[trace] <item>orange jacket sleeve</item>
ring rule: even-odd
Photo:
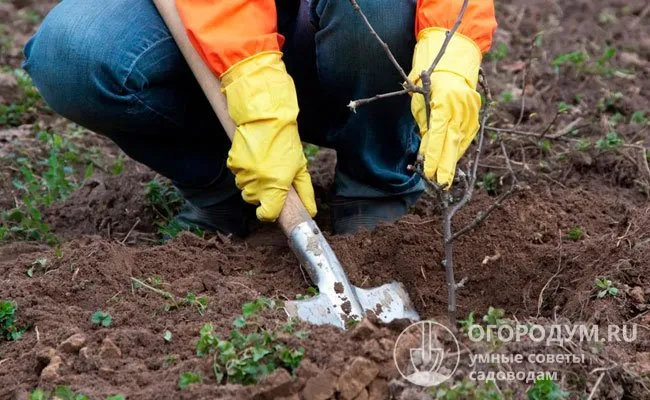
[[[264,51],[280,51],[285,38],[277,32],[277,18],[275,0],[176,0],[176,5],[187,32],[190,40],[201,56],[215,74],[220,77],[224,73],[233,65],[249,57]]]
[[[492,42],[492,37],[497,26],[493,0],[470,0],[464,15],[462,22],[457,31],[473,40],[479,47],[483,53],[488,51]],[[460,12],[464,0],[417,0],[416,25],[416,36],[421,30],[432,27],[438,27],[446,29],[452,28]]]

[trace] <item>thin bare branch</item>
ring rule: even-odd
[[[450,30],[446,32],[446,37],[442,44],[440,51],[434,59],[430,67],[426,72],[429,76],[432,74],[440,60],[444,54],[449,43],[459,27],[461,25],[463,17],[468,6],[469,0],[464,0],[461,9],[457,18],[454,24]]]
[[[347,106],[351,111],[356,112],[356,108],[381,99],[398,96],[403,95],[410,93],[409,89],[403,89],[398,91],[390,92],[379,94],[369,98],[360,99],[351,101]]]
[[[489,206],[486,210],[481,213],[470,223],[461,229],[454,233],[450,240],[452,242],[464,234],[474,229],[481,223],[496,209],[502,206],[503,202],[518,190],[519,190],[519,185],[513,185],[510,189],[499,196],[496,201]]]
[[[558,248],[558,267],[556,272],[545,284],[542,288],[539,295],[538,299],[537,308],[537,313],[536,317],[539,317],[541,313],[541,309],[543,304],[543,296],[544,292],[553,279],[554,279],[560,274],[562,265],[562,249],[563,251],[562,242],[562,236],[560,235],[559,243]]]
[[[515,184],[518,180],[512,166],[512,162],[511,161],[504,143],[503,140],[500,140],[499,143],[503,154],[505,159],[507,168]]]
[[[520,114],[518,119],[515,125],[515,129],[516,128],[520,125],[523,120],[525,112],[526,101],[525,91],[526,93],[526,78],[528,66],[528,62],[527,60],[523,68],[522,75],[522,88],[521,99]]]
[[[373,35],[381,45],[384,51],[392,63],[398,71],[403,79],[407,84],[406,88],[411,86],[415,86],[409,79],[407,75],[404,70],[394,56],[386,42],[383,41],[367,18],[363,11],[359,5],[356,0],[349,0],[353,8],[362,18],[365,24]]]
[[[482,87],[487,88],[485,93],[487,100],[487,104],[483,104],[483,113],[478,136],[478,144],[475,150],[475,156],[470,175],[469,182],[463,197],[451,210],[451,218],[470,201],[472,197],[474,188],[477,178],[477,173],[484,141],[486,125],[487,125],[487,120],[490,115],[493,103],[491,95],[491,91],[487,89],[488,85],[484,75],[481,70],[478,77]]]
[[[540,140],[544,138],[551,128],[555,123],[561,113],[558,110],[552,120],[542,132],[539,137]]]
[[[603,378],[605,376],[606,372],[602,372],[595,383],[591,392],[587,400],[589,400],[593,399]]]

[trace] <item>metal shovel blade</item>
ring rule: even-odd
[[[382,321],[387,323],[399,319],[419,320],[419,316],[411,304],[409,297],[401,283],[395,281],[372,289],[363,289],[351,285],[340,263],[331,248],[314,222],[309,221],[300,224],[294,228],[290,235],[290,246],[302,263],[312,280],[319,287],[319,295],[309,299],[285,302],[285,308],[289,316],[294,317],[315,324],[330,324],[345,329],[349,322],[360,319],[368,313],[373,313]]]
[[[362,309],[362,314],[373,313],[383,322],[387,323],[400,319],[408,319],[412,321],[418,321],[420,317],[410,304],[410,300],[401,283],[395,281],[373,289],[364,289],[352,286]],[[316,325],[329,324],[345,328],[348,322],[356,319],[359,315],[353,315],[342,310],[338,303],[330,301],[330,297],[320,294],[310,299],[285,302],[285,308],[289,316],[298,318]]]

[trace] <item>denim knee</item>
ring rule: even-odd
[[[310,16],[313,25],[327,36],[336,35],[339,45],[346,49],[348,54],[357,58],[357,61],[376,61],[378,56],[386,57],[385,53],[364,22],[361,16],[354,9],[349,1],[321,0],[312,0]],[[414,28],[416,1],[410,0],[397,2],[393,0],[357,0],[359,6],[383,41],[387,43],[393,52],[409,55],[412,51],[414,43]]]
[[[366,26],[362,18],[353,8],[349,1],[319,0],[312,0],[311,9],[311,19],[317,30],[316,37],[317,60],[320,79],[333,88],[332,95],[339,91],[344,96],[358,96],[366,91],[376,92],[398,90],[401,78],[389,60],[382,47]],[[415,44],[414,24],[416,4],[415,0],[402,1],[386,0],[358,0],[359,5],[378,34],[387,44],[404,70],[410,70],[412,55]]]
[[[59,4],[47,15],[38,31],[26,45],[24,67],[50,107],[63,116],[100,133],[107,133],[120,130],[118,116],[131,113],[136,114],[140,112],[137,95],[152,78],[138,67],[143,55],[164,44],[177,51],[170,34],[164,26],[152,29],[145,19],[139,26],[130,20],[128,15],[150,13],[160,20],[151,2],[133,2],[122,0],[109,2],[94,0],[68,0]],[[149,27],[145,34],[144,27]]]

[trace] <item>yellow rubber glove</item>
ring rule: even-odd
[[[237,127],[227,161],[227,166],[235,175],[235,182],[246,202],[259,206],[256,211],[257,218],[262,221],[275,221],[281,212],[292,184],[306,209],[313,217],[316,213],[316,206],[312,184],[298,131],[296,119],[298,114],[297,96],[293,80],[286,71],[281,52],[263,52],[237,63],[222,75],[223,89],[226,95],[229,113]]]
[[[449,188],[453,181],[458,160],[462,157],[478,131],[481,99],[476,89],[481,58],[481,51],[474,41],[456,32],[450,42],[443,56],[431,76],[431,108],[430,123],[427,124],[424,96],[416,94],[412,95],[411,108],[414,117],[418,124],[422,138],[419,153],[424,156],[424,173],[427,178],[436,180],[439,184]],[[413,56],[413,68],[409,77],[415,83],[421,86],[420,73],[429,68],[440,49],[445,38],[445,28],[429,28],[420,32]]]

